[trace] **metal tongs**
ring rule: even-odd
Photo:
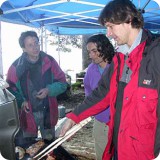
[[[48,146],[36,155],[32,158],[38,160],[39,160],[46,156],[47,155],[55,149],[64,142],[72,136],[85,125],[93,119],[90,117],[82,121],[74,126],[68,131],[66,133],[63,137],[60,137],[53,142]]]

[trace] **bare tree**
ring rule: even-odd
[[[82,46],[82,36],[78,35],[70,36],[72,35],[55,35],[51,34],[48,36],[52,36],[52,40],[49,41],[49,44],[52,45],[56,45],[57,47],[56,51],[57,49],[57,51],[66,52],[71,52],[71,50],[70,46],[72,46],[76,48],[80,48],[81,50]]]
[[[91,61],[88,56],[88,54],[86,48],[86,43],[87,39],[91,36],[89,35],[73,35],[75,36],[71,35],[53,35],[51,32],[48,36],[50,37],[48,43],[51,45],[55,45],[57,46],[56,50],[59,52],[71,52],[71,47],[69,46],[72,46],[76,48],[82,49],[82,69],[83,69],[87,68]],[[60,62],[59,63],[60,65]]]

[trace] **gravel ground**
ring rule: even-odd
[[[84,99],[85,95],[84,92],[84,88],[80,88],[79,90],[73,91],[72,92],[71,96],[68,98],[63,99],[59,100],[58,99],[58,104],[64,106],[65,106],[66,110],[66,113],[70,111],[76,107],[77,105],[81,104],[81,103]]]

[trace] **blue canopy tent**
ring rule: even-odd
[[[105,31],[105,29],[98,23],[97,18],[98,17],[100,12],[105,5],[106,4],[106,0],[101,0],[101,1],[97,3],[96,0],[89,1],[69,0],[71,1],[63,0],[28,0],[24,1],[18,0],[8,0],[2,4],[1,9],[3,10],[3,14],[0,16],[0,20],[2,21],[14,23],[27,25],[40,28],[43,27],[47,29],[56,34],[81,34],[79,35],[86,34],[101,33]]]
[[[67,34],[72,35],[81,34],[79,35],[88,34],[103,33],[107,31],[100,25],[97,20],[100,13],[103,8],[110,0],[52,0],[7,0],[1,5],[2,13],[1,11],[0,21],[10,22],[13,23],[26,25],[38,28],[44,28],[56,34],[61,34],[65,35]],[[142,11],[144,17],[145,23],[145,28],[155,31],[160,31],[160,8],[159,4],[160,4],[159,0],[132,0],[135,5]]]
[[[0,21],[8,22],[16,24],[20,24],[29,26],[41,29],[41,38],[46,32],[44,31],[49,30],[54,34],[61,35],[82,35],[91,34],[106,33],[106,29],[98,23],[98,18],[101,11],[104,7],[110,0],[0,0]],[[145,28],[149,29],[156,33],[160,33],[160,0],[132,0],[136,7],[142,11],[144,18],[145,24]],[[44,43],[46,47],[46,44],[44,39]],[[43,44],[42,46],[41,46],[43,51]]]

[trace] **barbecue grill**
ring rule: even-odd
[[[76,125],[70,130],[68,131],[64,137],[57,138],[55,141],[50,144],[43,142],[43,140],[37,138],[36,140],[31,141],[22,138],[24,137],[19,135],[21,135],[21,133],[19,119],[18,113],[18,109],[15,97],[6,89],[8,85],[4,80],[0,78],[0,150],[2,157],[3,157],[8,160],[40,160],[38,159],[44,160],[48,160],[48,158],[50,154],[52,160],[75,160],[75,158],[60,145],[64,142],[90,121],[91,117],[83,121]],[[37,147],[38,148],[34,154],[32,156],[29,152],[29,148],[31,151]],[[18,143],[17,139],[21,139]],[[64,116],[59,116],[61,117],[65,116],[63,115]]]
[[[0,78],[0,151],[3,158],[10,160],[14,160],[15,158],[15,151],[14,138],[19,129],[19,124],[18,113],[17,104],[14,96],[6,89],[8,86],[8,85],[4,80]]]

